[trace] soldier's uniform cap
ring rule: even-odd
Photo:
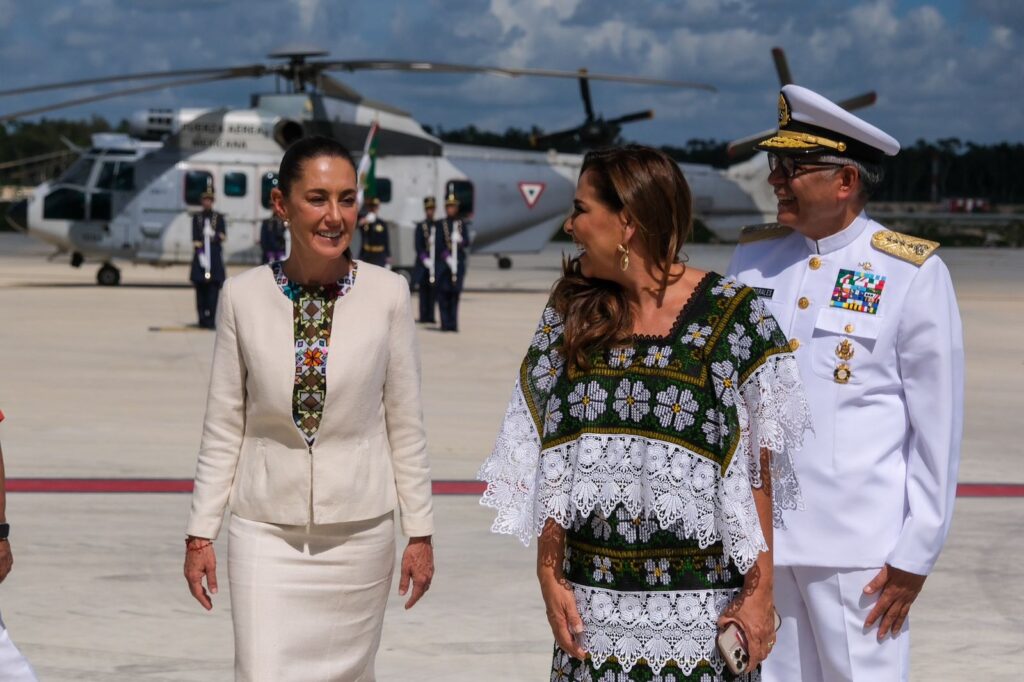
[[[898,141],[883,131],[861,119],[819,94],[801,86],[791,84],[783,87],[779,95],[778,108],[778,129],[775,134],[758,142],[755,146],[758,150],[784,155],[829,154],[844,156],[871,163],[880,163],[885,156],[894,156],[901,150]]]
[[[436,199],[432,196],[428,196],[423,199],[424,208],[435,208],[436,204]]]
[[[379,198],[377,197],[371,197],[366,200],[367,204],[371,206],[379,206],[381,202]]]
[[[459,201],[454,194],[448,194],[444,205],[449,206],[453,205],[457,206],[459,205]]]
[[[215,194],[212,189],[208,189],[200,195],[200,199],[215,199]]]

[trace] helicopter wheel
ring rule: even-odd
[[[511,258],[506,256],[498,256],[498,265],[499,269],[506,270],[512,268],[513,262]]]
[[[109,263],[105,263],[99,270],[97,273],[97,283],[102,286],[115,286],[120,283],[121,275],[119,269]]]

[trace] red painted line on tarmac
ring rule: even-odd
[[[1024,497],[1024,484],[998,484],[976,483],[959,483],[957,489],[957,497]]]
[[[44,493],[191,493],[193,486],[193,479],[142,479],[120,478],[13,478],[6,481],[7,492]],[[484,482],[456,480],[433,480],[433,493],[437,495],[479,495],[483,493],[485,486]]]
[[[7,492],[28,493],[191,493],[193,485],[192,479],[93,478],[13,478],[6,481]],[[957,497],[1006,498],[1024,498],[1024,484],[960,483],[957,492]],[[434,495],[481,495],[485,488],[485,483],[471,480],[435,480],[432,487]]]

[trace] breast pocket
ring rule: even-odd
[[[861,369],[871,362],[883,323],[883,318],[874,315],[838,308],[829,307],[820,309],[815,324],[812,340],[812,370],[817,376],[843,384],[858,384],[862,382],[865,374]]]

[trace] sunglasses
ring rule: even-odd
[[[781,168],[784,177],[790,179],[807,173],[814,172],[830,168],[839,168],[845,165],[831,162],[798,160],[791,156],[783,156],[773,153],[768,153],[768,162],[771,173]]]

